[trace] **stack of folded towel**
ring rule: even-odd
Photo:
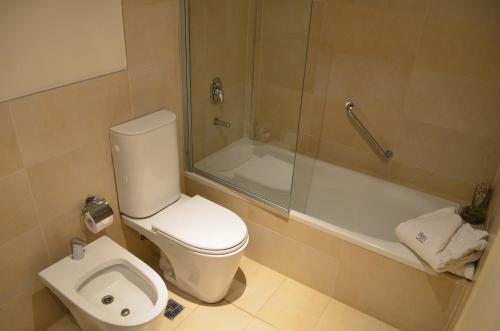
[[[474,262],[479,259],[487,244],[486,239],[489,234],[485,231],[479,230],[472,228],[470,224],[464,223],[461,217],[455,213],[454,207],[449,207],[426,214],[399,224],[396,229],[396,235],[399,240],[417,254],[433,268],[437,272],[444,272],[448,271],[468,279],[472,279],[475,266]]]

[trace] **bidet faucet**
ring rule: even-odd
[[[71,239],[71,258],[74,260],[79,260],[83,258],[85,254],[85,247],[87,244],[86,242],[79,238],[76,237]]]

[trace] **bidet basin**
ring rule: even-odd
[[[155,331],[159,330],[167,302],[168,292],[164,282],[157,273],[143,262],[107,237],[104,236],[85,246],[85,257],[79,260],[73,260],[68,256],[39,273],[39,275],[47,286],[56,294],[72,313],[82,330],[100,330]]]

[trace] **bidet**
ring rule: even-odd
[[[143,262],[107,237],[104,236],[85,246],[85,255],[76,260],[71,256],[66,257],[39,273],[43,281],[68,308],[83,331],[99,330],[106,331],[122,330],[127,331],[159,331],[168,298],[168,293],[164,282],[156,272]]]

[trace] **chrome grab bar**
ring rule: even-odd
[[[224,127],[225,128],[229,128],[231,127],[231,123],[220,119],[216,117],[215,119],[214,117],[213,125],[218,126]]]
[[[393,157],[393,153],[391,150],[383,148],[369,131],[358,118],[353,111],[354,103],[349,100],[345,105],[346,112],[350,118],[362,132],[368,140],[368,141],[372,146],[380,155],[385,162],[389,161]]]

